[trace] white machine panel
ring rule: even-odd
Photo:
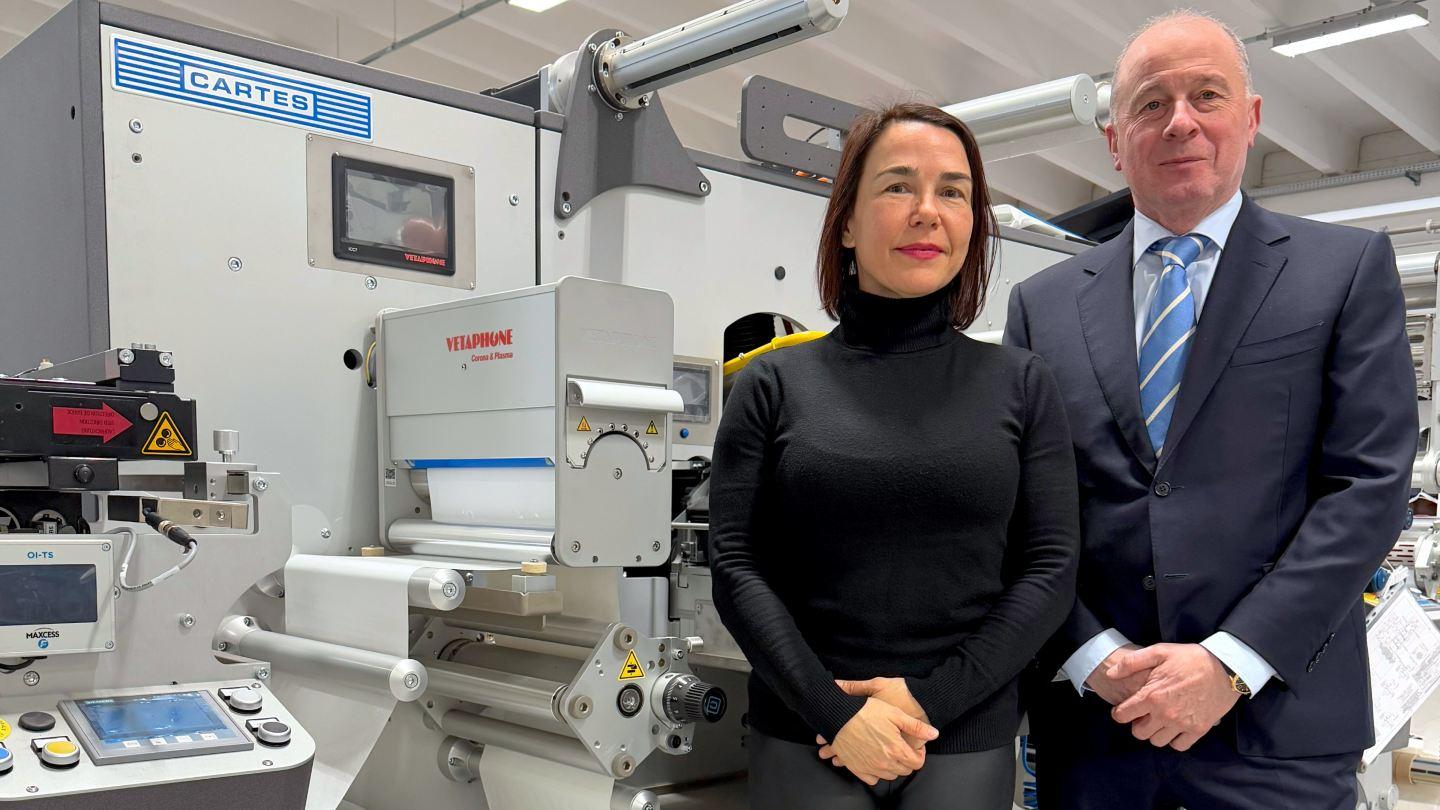
[[[406,308],[470,296],[472,291],[441,286],[434,274],[416,270],[409,280],[392,277],[397,267],[368,275],[309,266],[306,172],[307,136],[345,139],[344,135],[113,89],[112,27],[102,28],[103,105],[111,344],[155,343],[174,353],[182,372],[176,384],[204,394],[197,433],[206,438],[216,427],[240,430],[240,459],[261,459],[296,482],[296,547],[307,552],[340,552],[376,543],[374,401],[363,364],[375,315],[381,308]],[[474,200],[469,206],[479,259],[474,269],[476,294],[534,284],[534,130],[526,126],[398,94],[308,76],[319,83],[364,93],[371,99],[371,145],[350,139],[370,157],[379,149],[476,170],[455,188],[473,184]],[[125,31],[124,36],[275,73],[283,69]]]
[[[828,331],[834,324],[821,310],[815,283],[815,256],[827,198],[714,170],[702,168],[713,189],[707,198],[693,198],[636,187],[603,193],[566,222],[545,213],[552,210],[560,133],[540,132],[541,231],[539,235],[542,283],[580,272],[589,277],[667,291],[676,303],[675,354],[722,359],[724,329],[741,316],[761,312],[781,313],[811,329]],[[784,268],[784,279],[777,279],[777,268]]]

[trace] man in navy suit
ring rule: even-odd
[[[1354,810],[1356,765],[1373,738],[1361,591],[1402,530],[1417,438],[1414,378],[1393,251],[1384,235],[1266,212],[1239,192],[1245,158],[1259,125],[1261,99],[1252,92],[1244,47],[1228,26],[1204,15],[1180,11],[1146,24],[1117,62],[1107,137],[1115,163],[1130,185],[1137,213],[1121,236],[1024,281],[1012,293],[1005,340],[1043,355],[1062,388],[1077,456],[1083,537],[1076,607],[1049,649],[1047,676],[1059,666],[1063,677],[1038,689],[1031,704],[1041,808],[1276,808]]]

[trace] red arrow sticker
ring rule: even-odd
[[[100,409],[71,408],[52,407],[53,434],[59,435],[97,436],[102,438],[102,443],[107,443],[130,428],[133,423],[107,405],[103,403]]]

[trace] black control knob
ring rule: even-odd
[[[723,718],[728,705],[727,697],[721,688],[704,682],[690,674],[675,679],[666,688],[664,696],[664,711],[667,718],[674,722],[683,724],[703,721],[714,723]]]
[[[92,482],[95,476],[94,470],[89,464],[79,464],[73,470],[72,474],[75,480],[81,484],[88,484]]]

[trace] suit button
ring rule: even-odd
[[[1153,490],[1155,495],[1162,498],[1168,496],[1171,492],[1171,486],[1168,482],[1162,481],[1155,484]]]
[[[1154,591],[1156,587],[1156,583],[1155,578],[1151,575],[1147,575],[1142,578],[1142,587],[1147,591]]]

